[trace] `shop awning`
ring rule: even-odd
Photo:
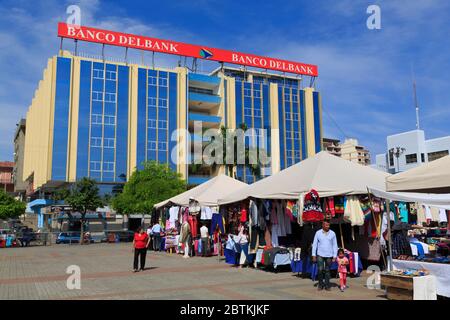
[[[400,192],[389,192],[375,189],[369,187],[369,191],[374,195],[381,198],[388,199],[393,201],[412,202],[416,202],[424,204],[429,206],[441,208],[448,210],[450,210],[450,194],[436,194],[422,193]]]
[[[346,160],[322,151],[314,156],[300,162],[273,175],[256,182],[243,189],[233,193],[228,196],[225,195],[219,199],[219,204],[224,204],[236,202],[251,197],[263,199],[296,199],[303,193],[315,189],[321,197],[327,196],[361,194],[367,193],[367,186],[372,186],[385,191],[385,182],[386,178],[390,174]]]
[[[183,193],[161,202],[153,206],[157,209],[166,206],[171,205],[188,206],[190,198],[198,201],[201,206],[217,206],[219,197],[226,196],[232,192],[241,190],[247,186],[247,184],[222,174],[215,177],[206,182],[199,185]]]
[[[392,191],[423,192],[426,193],[450,193],[450,155],[439,159],[401,173],[390,176],[386,181],[386,191]]]

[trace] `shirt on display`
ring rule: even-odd
[[[201,207],[201,219],[204,220],[210,220],[212,219],[212,215],[213,213],[211,208],[209,207]]]
[[[207,238],[208,236],[208,228],[206,226],[202,226],[200,229],[201,238]]]

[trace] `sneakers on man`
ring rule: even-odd
[[[326,287],[325,290],[327,291],[331,291],[331,288],[330,287]]]
[[[318,291],[322,291],[323,289],[323,287],[319,286],[318,287]]]

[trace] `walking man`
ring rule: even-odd
[[[200,228],[202,247],[202,257],[205,257],[209,255],[209,231],[205,224]]]
[[[336,235],[334,231],[330,230],[330,225],[329,221],[323,221],[322,225],[322,229],[317,231],[314,238],[313,242],[312,253],[312,257],[313,263],[318,263],[318,277],[319,281],[318,288],[319,291],[325,289],[330,292],[330,269],[331,263],[335,261],[337,256],[337,251],[338,251]]]
[[[157,222],[153,225],[152,229],[153,239],[153,247],[154,251],[160,251],[161,243],[161,233],[162,229],[159,223]]]

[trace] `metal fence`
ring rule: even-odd
[[[59,232],[13,232],[2,234],[0,236],[0,248],[17,247],[40,246],[67,244],[71,245],[80,243],[80,232],[74,231],[69,231],[63,232],[57,231]],[[84,244],[130,242],[133,240],[133,231],[106,231],[104,232],[100,232],[92,233],[86,232],[83,239]]]

